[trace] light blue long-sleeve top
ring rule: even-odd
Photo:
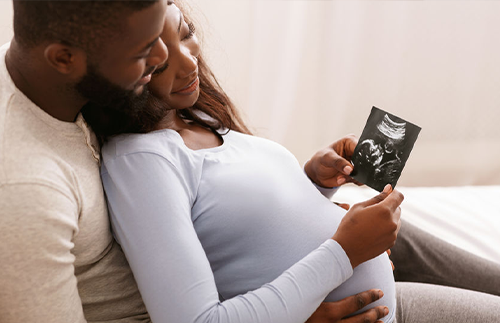
[[[279,323],[304,322],[324,300],[333,301],[373,288],[381,288],[386,296],[369,306],[384,305],[389,306],[390,314],[383,320],[390,323],[395,316],[395,288],[391,265],[385,253],[359,266],[353,271],[348,258],[338,243],[331,239],[345,211],[320,194],[307,177],[294,156],[283,147],[272,141],[231,131],[223,136],[223,145],[211,149],[191,150],[185,145],[181,136],[175,130],[166,129],[145,134],[121,135],[113,138],[103,148],[102,178],[107,197],[114,232],[127,257],[152,320],[156,323],[165,322],[179,323],[188,322],[267,322]]]

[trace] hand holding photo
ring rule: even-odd
[[[354,167],[353,171],[351,175],[354,179],[371,187],[380,192],[383,190],[386,184],[390,184],[394,188],[399,178],[421,129],[421,128],[396,116],[375,107],[373,106],[364,129],[355,150],[351,161]]]

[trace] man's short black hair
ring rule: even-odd
[[[100,48],[104,42],[117,35],[124,26],[124,18],[133,12],[145,9],[159,0],[135,0],[126,1],[104,0],[71,0],[59,1],[21,0],[13,0],[14,16],[14,35],[16,42],[25,47],[31,48],[47,41],[65,43],[69,45],[76,46],[93,53]]]

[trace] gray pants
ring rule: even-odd
[[[429,234],[407,222],[403,222],[396,244],[392,249],[391,258],[396,268],[394,272],[397,291],[397,323],[449,322],[458,323],[489,322],[500,322],[500,268],[500,264],[489,261],[458,248]]]

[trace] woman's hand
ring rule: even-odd
[[[353,135],[348,135],[338,140],[329,146],[317,152],[306,164],[304,169],[309,178],[316,184],[323,187],[337,187],[349,182],[352,182],[358,185],[362,184],[354,180],[349,176],[353,169],[350,161],[354,152],[358,139]]]
[[[389,259],[391,264],[392,269],[394,272],[395,268],[395,267],[391,259]],[[388,254],[389,257],[391,254],[391,250],[389,249],[387,251],[386,249],[386,253]]]
[[[383,192],[369,200],[353,205],[343,218],[336,232],[332,238],[340,244],[349,258],[353,269],[360,264],[381,254],[394,245],[401,225],[400,219],[401,213],[400,205],[405,197],[397,190],[392,191],[392,187],[389,184],[385,187]]]
[[[350,205],[346,203],[333,202],[335,203],[335,204],[344,209],[348,211],[350,209]],[[395,267],[391,259],[390,261],[393,272],[395,269]],[[391,254],[391,250],[389,249],[385,251],[388,255],[389,257]]]
[[[345,317],[359,310],[365,306],[379,299],[383,296],[383,292],[380,290],[368,290],[341,300],[336,302],[326,302],[322,303],[309,319],[305,323],[369,323],[382,322],[378,320],[387,315],[389,311],[387,307],[383,306],[378,306],[356,315],[346,318]]]

